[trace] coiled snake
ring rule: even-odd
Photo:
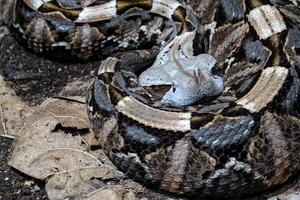
[[[18,0],[13,6],[11,26],[18,40],[34,52],[55,58],[70,60],[103,59],[96,78],[87,93],[87,110],[92,127],[106,153],[116,166],[132,178],[146,185],[177,194],[195,194],[199,197],[216,198],[227,198],[248,195],[281,184],[297,172],[300,167],[300,122],[299,118],[300,70],[300,9],[297,1],[268,0],[199,0],[195,1],[157,0],[113,0],[109,1],[95,0]]]

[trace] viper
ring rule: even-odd
[[[133,179],[149,187],[163,190],[169,193],[213,199],[246,196],[268,189],[283,183],[296,174],[300,167],[300,122],[299,118],[300,84],[300,50],[300,9],[297,1],[265,0],[200,0],[194,1],[158,0],[10,0],[1,0],[9,3],[10,13],[0,10],[10,16],[10,27],[17,40],[30,50],[41,55],[70,62],[98,59],[102,60],[98,73],[87,92],[86,105],[91,126],[105,152],[117,167]]]

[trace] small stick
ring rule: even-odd
[[[1,122],[3,129],[4,133],[4,137],[6,135],[8,135],[7,132],[4,120],[4,116],[1,104],[0,107],[0,112]]]

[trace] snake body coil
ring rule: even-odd
[[[62,57],[68,59],[104,59],[99,69],[98,74],[88,92],[87,99],[87,108],[92,127],[106,153],[116,166],[132,178],[144,184],[177,194],[195,194],[199,197],[216,198],[227,198],[246,195],[269,188],[284,182],[300,169],[300,121],[299,117],[300,85],[300,51],[300,10],[297,1],[221,0],[178,1],[174,0],[117,0],[105,1],[81,0],[18,0],[16,6],[12,26],[18,39],[34,52],[53,57]],[[165,104],[167,90],[171,93],[181,95],[175,106]],[[152,78],[156,78],[150,85],[145,84]],[[142,75],[151,68],[151,74]],[[143,88],[138,82],[145,82]],[[159,53],[157,46],[162,47]]]

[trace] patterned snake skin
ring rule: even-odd
[[[96,77],[87,94],[87,110],[92,127],[106,153],[116,166],[132,178],[150,187],[181,195],[195,195],[200,198],[228,198],[248,195],[267,189],[284,182],[294,175],[300,168],[300,96],[300,2],[296,0],[188,0],[182,1],[166,0],[18,0],[13,6],[11,26],[17,39],[32,51],[49,57],[67,60],[76,60],[99,59],[103,60]],[[186,86],[193,86],[192,90],[207,87],[206,96],[191,103],[180,106],[162,104],[163,95],[171,88],[176,92],[173,85],[152,85],[141,87],[139,76],[155,62],[164,62],[183,67],[195,64],[196,55],[211,55],[216,62],[209,75],[221,77],[224,87],[220,95],[215,87],[205,85],[208,79],[194,75],[187,75],[188,79],[177,77],[173,81],[181,78]],[[150,77],[161,77],[158,71]],[[159,56],[164,48],[168,53]],[[169,76],[173,68],[164,72]],[[181,73],[175,66],[174,73]]]

